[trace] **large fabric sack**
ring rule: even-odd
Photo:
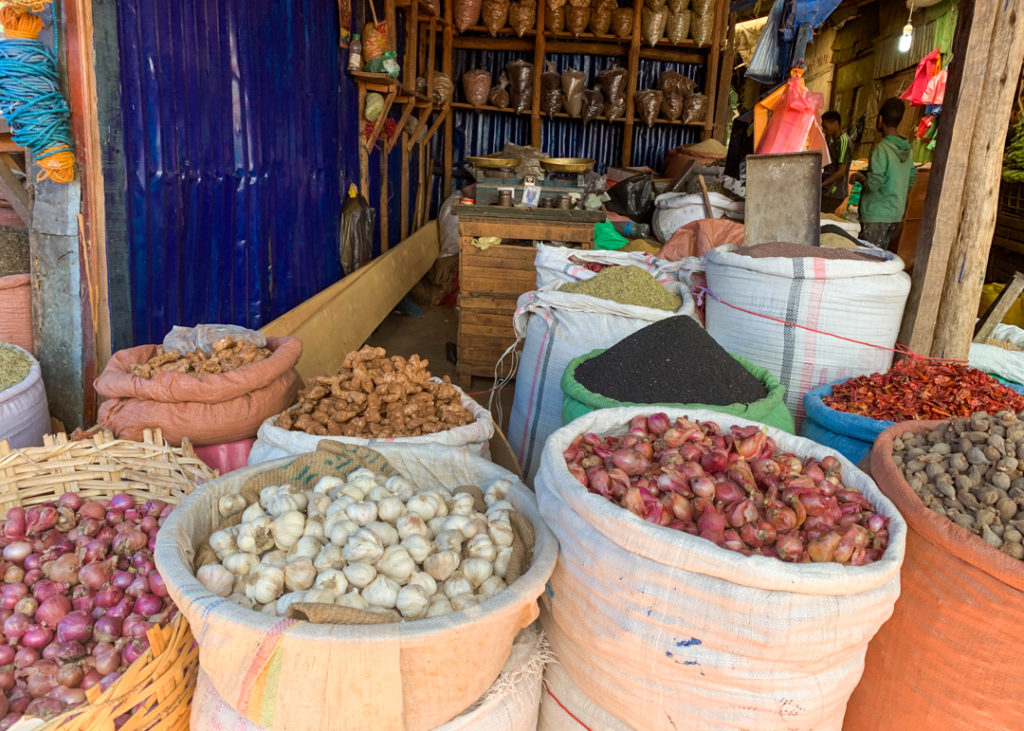
[[[676,261],[690,257],[703,257],[710,250],[728,244],[743,244],[745,237],[745,227],[743,223],[722,218],[702,219],[686,224],[675,231],[665,244],[658,256],[671,261]]]
[[[598,348],[606,348],[653,322],[676,315],[695,317],[695,307],[691,296],[678,284],[669,288],[683,299],[683,305],[678,312],[623,305],[605,299],[557,291],[557,283],[523,295],[518,300],[514,323],[517,339],[525,339],[519,363],[508,435],[509,442],[523,470],[527,483],[531,484],[540,464],[541,451],[548,436],[561,426],[562,393],[559,385],[563,372],[572,359]]]
[[[664,284],[669,284],[679,280],[678,266],[647,253],[634,251],[585,250],[539,244],[534,262],[537,271],[536,288],[540,289],[548,285],[583,281],[594,277],[597,273],[580,264],[574,263],[572,259],[605,266],[634,266],[642,268]]]
[[[16,274],[0,277],[0,342],[17,345],[30,353],[34,352],[31,300],[31,278],[29,274]]]
[[[427,730],[451,720],[473,703],[493,684],[510,654],[517,633],[537,619],[538,601],[557,559],[558,544],[541,519],[532,492],[510,472],[466,452],[438,446],[413,446],[381,443],[373,450],[397,471],[425,489],[438,486],[485,485],[501,478],[513,483],[508,499],[533,524],[535,539],[530,569],[502,592],[465,612],[408,622],[367,625],[318,624],[263,615],[212,594],[195,578],[192,566],[197,551],[216,525],[218,498],[234,492],[249,479],[268,470],[290,465],[294,457],[238,470],[209,483],[183,501],[160,529],[155,560],[175,604],[185,615],[200,647],[200,664],[218,695],[243,717],[274,731],[325,731],[342,727],[355,731],[384,729]],[[356,465],[337,452],[349,445],[326,444],[323,462],[335,473],[345,474]]]
[[[698,220],[709,218],[702,194],[664,193],[655,198],[655,209],[652,219],[652,231],[660,242],[667,243],[678,229],[685,225]],[[708,196],[713,212],[713,218],[729,217],[742,220],[744,212],[744,201],[734,201],[726,195],[711,191]]]
[[[971,343],[969,354],[969,366],[978,369],[1015,383],[1024,383],[1024,330],[1013,325],[999,324],[993,330],[991,338],[1022,348],[1022,351],[1010,351],[997,346],[978,343]]]
[[[459,389],[462,405],[474,416],[475,421],[469,424],[428,435],[380,439],[335,436],[323,437],[300,431],[287,430],[276,426],[276,415],[267,419],[260,425],[256,441],[249,455],[248,464],[253,465],[287,456],[315,451],[319,442],[324,439],[347,444],[356,444],[376,449],[382,442],[400,445],[429,445],[434,444],[454,449],[465,449],[475,455],[490,458],[489,443],[495,429],[493,417],[489,411]]]
[[[469,708],[450,721],[438,727],[433,731],[473,731],[492,729],[506,731],[532,731],[536,730],[542,690],[542,678],[546,664],[550,657],[542,632],[532,624],[517,635],[509,657],[497,679],[483,696]],[[192,705],[190,728],[194,731],[264,731],[264,727],[250,721],[233,710],[217,693],[207,675],[200,668]]]
[[[595,731],[634,731],[631,727],[610,714],[593,701],[581,690],[573,684],[557,660],[546,667],[544,675],[544,687],[540,707],[537,731],[580,731],[583,727]]]
[[[97,422],[120,438],[140,440],[146,428],[159,427],[171,445],[179,445],[186,436],[196,445],[216,444],[254,437],[263,421],[293,404],[303,382],[294,367],[302,353],[302,342],[292,337],[267,337],[267,344],[274,351],[269,358],[225,373],[205,375],[202,379],[191,374],[169,371],[161,372],[149,379],[132,375],[129,366],[146,362],[156,351],[156,345],[143,345],[116,352],[95,382],[96,392],[109,399],[100,406]]]
[[[727,351],[744,357],[775,375],[786,389],[786,401],[799,426],[803,419],[803,395],[815,387],[847,377],[889,370],[911,281],[898,256],[885,252],[875,261],[828,260],[820,258],[754,258],[720,248],[710,251],[704,260],[708,293],[705,312],[707,330]]]
[[[32,361],[28,375],[20,382],[0,392],[0,441],[6,440],[11,448],[42,446],[43,436],[51,431],[47,399],[39,363],[32,355],[22,348],[18,348]]]
[[[840,729],[848,699],[860,678],[868,642],[891,613],[899,591],[899,569],[903,559],[906,527],[895,507],[880,492],[871,479],[840,455],[844,483],[861,491],[877,511],[890,518],[890,546],[879,561],[859,568],[830,564],[792,564],[761,556],[746,557],[689,534],[648,523],[584,488],[567,470],[562,454],[577,434],[625,432],[632,416],[651,414],[651,407],[596,410],[552,434],[545,448],[535,487],[542,516],[559,541],[561,552],[542,604],[542,622],[557,659],[573,683],[610,714],[638,729]],[[819,460],[834,452],[811,442],[768,427],[780,450]],[[669,416],[714,421],[724,426],[753,424],[747,420],[714,412],[665,409]]]
[[[892,617],[869,645],[864,675],[849,704],[846,728],[852,731],[905,728],[957,730],[980,729],[1020,729],[1024,715],[1024,696],[1020,689],[1020,668],[1024,658],[1024,563],[991,547],[979,537],[926,508],[891,460],[894,439],[908,432],[918,433],[933,430],[942,421],[901,422],[878,436],[870,458],[872,476],[906,519],[908,527],[906,557],[902,573],[902,590]]]
[[[737,416],[766,424],[790,433],[794,433],[794,424],[792,416],[784,402],[784,390],[778,380],[765,370],[754,365],[742,357],[734,356],[739,363],[765,386],[767,396],[750,404],[711,405],[697,404],[658,404],[658,408],[666,407],[681,410],[705,410]],[[566,424],[594,410],[630,406],[650,406],[652,405],[620,402],[591,391],[577,381],[574,373],[580,364],[603,353],[605,349],[598,349],[572,360],[562,376],[561,385],[564,396],[562,408],[562,423]]]

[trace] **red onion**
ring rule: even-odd
[[[760,519],[760,514],[757,507],[753,501],[749,499],[745,499],[728,506],[726,510],[726,517],[728,524],[734,528],[739,528],[745,524],[752,523]]]
[[[104,542],[108,545],[113,541],[117,534],[117,531],[112,527],[108,525],[103,525],[98,531],[94,537]]]
[[[77,514],[71,509],[64,507],[57,507],[57,513],[58,517],[55,526],[58,531],[66,533],[75,527],[77,520]]]
[[[698,519],[697,523],[700,533],[718,534],[723,532],[726,527],[726,520],[724,515],[712,509],[708,509],[703,512]]]
[[[3,582],[6,584],[13,584],[22,582],[24,580],[25,570],[19,566],[11,564],[5,570],[3,576]]]
[[[42,557],[40,553],[30,553],[24,560],[23,565],[26,570],[30,570],[41,569],[42,565]]]
[[[101,642],[114,642],[122,635],[122,620],[106,615],[96,620],[93,630],[93,636],[96,641]]]
[[[643,474],[649,468],[649,461],[637,451],[630,449],[620,449],[614,453],[612,458],[615,466],[621,469],[629,475],[634,476]]]
[[[23,669],[32,665],[38,661],[41,657],[40,653],[37,649],[28,647],[22,647],[15,653],[14,662],[15,667],[19,669]]]
[[[112,575],[111,584],[118,589],[127,589],[131,584],[135,577],[130,571],[115,570]]]
[[[21,714],[25,713],[33,699],[29,694],[27,688],[19,688],[17,687],[8,694],[9,707],[11,711],[18,714],[19,721]],[[7,716],[4,717],[6,722]]]
[[[54,698],[40,697],[36,697],[28,706],[24,711],[29,715],[35,716],[44,720],[48,720],[57,716],[64,712],[66,708],[64,703]]]
[[[147,576],[141,575],[136,575],[129,587],[125,590],[125,594],[128,596],[137,598],[148,592],[149,587]]]
[[[803,543],[799,536],[796,532],[782,533],[778,537],[775,546],[777,553],[781,559],[791,561],[798,561],[802,554],[804,549]]]
[[[163,602],[161,598],[152,594],[143,594],[136,600],[133,610],[136,613],[146,617],[156,614],[163,606]]]
[[[174,506],[169,504],[165,504],[157,517],[161,522],[167,518],[174,510]]]
[[[106,561],[87,564],[81,568],[78,574],[78,579],[81,583],[94,590],[98,589],[105,583],[109,581],[114,569],[112,558]]]
[[[81,659],[89,654],[87,649],[82,643],[75,641],[69,641],[67,642],[59,642],[51,644],[47,649],[54,646],[55,659],[59,661],[72,661]]]
[[[135,569],[136,573],[148,573],[155,568],[153,561],[153,554],[147,549],[139,549],[130,556],[131,566]]]
[[[115,509],[108,509],[105,514],[105,519],[108,526],[114,526],[124,521],[123,511]]]
[[[67,672],[62,668],[58,675],[58,679],[65,678],[68,682],[60,684],[48,694],[48,697],[63,703],[68,709],[80,705],[86,701],[87,697],[84,691],[78,687],[84,674],[81,669],[73,666],[68,666]]]
[[[129,666],[142,655],[144,654],[149,647],[148,641],[143,638],[136,637],[129,642],[124,648],[121,654],[121,658],[124,665]]]
[[[110,543],[94,538],[86,543],[83,552],[84,563],[91,563],[101,560],[106,557],[109,551]]]
[[[81,537],[94,537],[100,532],[102,525],[99,519],[91,517],[82,517],[75,529]]]
[[[31,586],[38,581],[44,578],[44,575],[41,569],[37,568],[38,569],[27,570],[23,581],[26,585]]]
[[[90,668],[85,670],[81,684],[81,688],[85,690],[97,684],[103,676],[99,671],[94,668]]]
[[[48,598],[41,603],[35,614],[35,620],[46,627],[55,628],[59,623],[71,610],[71,600],[64,595],[55,595]]]
[[[86,612],[79,610],[74,610],[66,615],[57,625],[56,637],[58,642],[75,641],[85,643],[91,639],[93,629],[91,616]]]
[[[57,509],[51,505],[31,506],[26,512],[25,520],[26,524],[25,534],[29,536],[36,535],[53,528],[56,524],[58,517]]]
[[[865,526],[868,531],[875,532],[882,530],[889,521],[881,513],[874,513],[866,521]]]
[[[33,597],[24,597],[15,605],[14,610],[15,613],[24,615],[27,617],[33,617],[40,603]]]
[[[13,661],[15,650],[13,646],[4,644],[0,644],[0,666],[9,664]]]
[[[132,496],[122,493],[118,493],[111,497],[107,505],[108,509],[114,509],[123,511],[134,506],[134,499]]]
[[[24,538],[26,529],[25,516],[26,512],[24,508],[20,507],[12,507],[7,513],[1,529],[0,527],[0,538],[9,542],[16,541]]]
[[[0,608],[0,625],[15,612],[11,609]]]
[[[747,495],[740,486],[729,480],[720,480],[715,483],[715,500],[725,505],[730,505],[743,500]]]
[[[99,686],[103,691],[107,690],[110,686],[120,678],[122,674],[119,672],[111,672],[103,677],[99,682]]]
[[[13,688],[15,684],[15,673],[13,665],[8,663],[3,666],[0,666],[0,691],[7,692]]]
[[[134,601],[132,597],[123,597],[114,605],[105,611],[106,616],[107,616],[122,620],[130,614]]]
[[[108,610],[105,610],[99,607],[95,607],[90,611],[90,615],[93,620],[98,619],[102,617],[106,614]]]
[[[96,593],[94,597],[94,602],[97,607],[105,608],[109,608],[113,606],[123,598],[123,591],[115,586],[108,584],[104,584]]]
[[[84,502],[80,495],[77,493],[70,492],[62,494],[58,499],[57,502],[57,506],[68,508],[73,511],[78,511]]]
[[[37,600],[41,602],[51,597],[66,594],[68,587],[67,585],[50,579],[44,579],[35,583],[32,588],[32,594]]]
[[[36,649],[42,648],[49,644],[53,638],[53,634],[52,630],[37,624],[32,624],[22,637],[21,641],[24,646]]]
[[[0,606],[6,609],[13,609],[20,600],[29,594],[28,587],[22,583],[5,583],[0,586]]]
[[[710,499],[714,498],[717,490],[715,481],[710,477],[705,475],[691,479],[690,484],[692,491],[695,496]]]
[[[158,597],[163,598],[168,596],[168,592],[163,578],[161,574],[155,570],[149,573],[148,578],[149,587],[152,594]]]
[[[22,540],[17,540],[7,544],[3,549],[2,554],[4,560],[21,565],[32,552],[32,548],[29,542]]]
[[[156,517],[149,515],[143,517],[139,523],[139,528],[148,534],[151,534],[158,529],[158,522]]]
[[[129,570],[131,566],[130,558],[127,556],[115,556],[111,557],[115,560],[115,568],[121,570]]]
[[[152,624],[144,619],[140,614],[130,614],[124,621],[122,628],[123,636],[134,637],[145,637]]]
[[[79,515],[85,518],[91,518],[97,520],[102,520],[106,512],[106,504],[94,500],[85,502],[78,510]]]

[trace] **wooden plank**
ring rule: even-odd
[[[476,237],[489,236],[518,240],[559,241],[591,244],[593,240],[593,224],[561,224],[524,220],[516,222],[479,219],[471,221],[463,221],[460,216],[460,234]]]
[[[727,22],[726,49],[723,53],[723,58],[719,68],[718,88],[713,116],[714,116],[714,130],[713,137],[724,144],[730,115],[729,104],[729,93],[736,54],[735,47],[735,15],[730,15]]]
[[[491,327],[498,327],[507,326],[510,330],[513,326],[513,319],[511,314],[495,314],[483,312],[467,311],[460,315],[460,322],[469,325]]]
[[[1010,308],[1014,305],[1024,289],[1024,276],[1016,271],[1011,280],[993,301],[975,327],[973,342],[978,343],[986,343],[991,336],[996,325],[1000,324]]]
[[[461,320],[458,329],[459,335],[488,337],[500,340],[515,340],[514,328],[511,323],[511,317],[509,317],[507,323],[501,326],[493,326],[472,324]]]
[[[635,97],[639,75],[639,67],[642,21],[642,14],[643,0],[634,0],[634,13],[632,33],[628,54],[627,67],[627,98],[626,117],[621,155],[621,163],[623,167],[627,167],[631,164],[635,121]]]
[[[519,295],[534,288],[534,281],[524,283],[497,276],[493,277],[488,277],[475,275],[471,276],[464,276],[460,275],[460,286],[464,281],[466,287],[474,291],[485,291],[500,294]]]
[[[454,145],[454,126],[450,103],[441,115],[444,121],[444,127],[442,169],[442,190],[440,198],[442,202],[451,194],[452,186],[453,153]],[[444,17],[445,21],[442,38],[442,71],[456,84],[460,81],[453,78],[452,44],[453,40],[453,2],[444,2]]]
[[[930,353],[937,356],[967,360],[996,218],[1003,149],[1001,142],[1005,137],[1024,56],[1024,0],[1007,0],[1003,3],[974,2],[974,17],[971,27],[972,38],[977,32],[989,44],[977,50],[987,60],[984,76],[974,81],[981,89],[980,107],[976,115],[970,137],[960,142],[970,148],[965,178],[968,182],[962,200],[963,214],[951,247]],[[958,101],[956,115],[961,112],[963,100]],[[946,176],[955,172],[947,169]]]
[[[473,310],[493,314],[510,315],[516,309],[517,298],[492,296],[488,294],[460,293],[459,300],[459,312]]]
[[[545,71],[546,47],[546,36],[544,32],[546,0],[539,0],[536,4],[536,33],[533,64],[534,72],[534,82],[532,92],[531,121],[531,145],[543,151],[541,107],[541,89],[540,76]]]
[[[491,349],[494,354],[499,355],[515,342],[515,338],[514,333],[506,336],[492,336],[476,335],[464,333],[460,329],[459,336],[459,345],[463,348],[468,348]]]
[[[729,0],[717,0],[715,5],[712,36],[708,62],[705,93],[707,97],[707,113],[705,117],[702,139],[708,139],[712,134],[718,87],[718,72],[725,35],[725,22],[729,15]]]
[[[380,193],[378,215],[380,230],[380,250],[383,254],[388,250],[390,242],[389,197],[389,179],[387,146],[385,142],[378,153],[380,168]],[[384,118],[383,111],[378,121]],[[387,108],[387,102],[384,107]]]
[[[0,193],[22,221],[25,226],[30,225],[32,204],[29,194],[21,180],[15,176],[11,169],[13,162],[7,153],[0,153]]]

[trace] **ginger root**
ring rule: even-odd
[[[201,349],[182,354],[176,351],[164,351],[163,346],[158,346],[154,355],[144,363],[131,365],[129,369],[132,375],[148,379],[163,371],[175,371],[190,374],[200,378],[207,375],[227,372],[269,358],[273,352],[268,348],[261,348],[249,343],[237,341],[230,337],[224,337],[214,343],[211,347],[213,354],[207,357]]]

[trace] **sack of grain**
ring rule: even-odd
[[[664,284],[668,285],[678,280],[678,266],[647,253],[631,251],[584,250],[543,244],[538,244],[535,265],[537,272],[536,288],[540,289],[554,283],[578,282],[593,278],[597,273],[587,265],[600,265],[600,267],[621,266],[636,266],[642,268]]]
[[[1015,383],[1024,384],[1024,329],[1008,324],[1000,324],[995,327],[987,343],[971,343],[969,354],[969,366]]]
[[[39,363],[28,351],[14,344],[0,343],[0,348],[7,352],[0,353],[0,357],[14,372],[10,378],[25,374],[19,381],[0,390],[0,441],[6,440],[11,448],[42,446],[43,436],[51,431],[47,399]]]

